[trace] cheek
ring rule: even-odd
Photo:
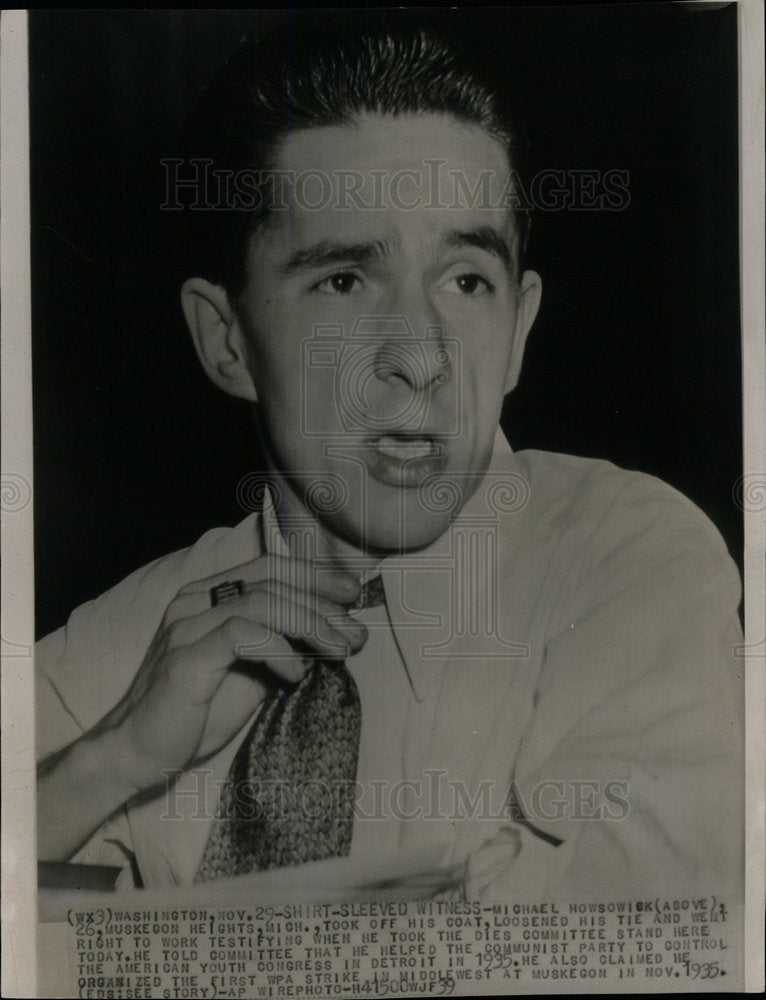
[[[293,384],[297,385],[301,374],[300,367],[301,355],[300,340],[283,311],[273,308],[258,309],[257,319],[252,309],[245,318],[244,333],[248,354],[248,365],[261,401],[282,405],[289,399],[290,389]]]
[[[461,345],[461,362],[465,388],[472,394],[472,403],[481,406],[486,397],[493,398],[496,393],[503,391],[512,355],[512,335],[507,327],[494,327],[486,332],[484,336],[474,337]]]

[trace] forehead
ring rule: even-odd
[[[384,232],[396,242],[432,240],[449,231],[487,227],[507,233],[512,226],[512,177],[504,146],[481,127],[459,121],[451,116],[427,114],[402,116],[366,115],[347,125],[309,129],[291,134],[279,147],[275,165],[280,186],[277,211],[270,214],[268,244],[275,239],[292,247],[329,237],[345,241],[372,238]]]

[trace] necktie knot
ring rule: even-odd
[[[372,578],[367,580],[362,584],[360,594],[356,601],[350,606],[350,610],[361,610],[385,604],[385,594],[382,575],[378,574]]]

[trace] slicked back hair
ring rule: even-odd
[[[383,24],[347,17],[330,25],[312,22],[271,33],[258,43],[243,44],[205,90],[187,126],[179,154],[186,170],[191,160],[212,161],[211,170],[242,176],[249,172],[252,179],[250,210],[234,205],[231,197],[211,211],[185,211],[185,266],[225,288],[234,301],[247,285],[246,262],[250,236],[267,222],[272,206],[260,180],[272,173],[280,146],[289,135],[301,130],[351,124],[364,115],[445,114],[483,129],[504,147],[511,170],[518,174],[522,150],[519,133],[498,93],[484,79],[474,60],[437,32],[410,17],[388,16]],[[528,235],[528,214],[516,210],[517,264],[520,271]]]

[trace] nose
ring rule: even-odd
[[[452,370],[452,361],[449,350],[441,333],[441,328],[430,328],[424,337],[418,337],[412,333],[407,337],[390,337],[383,341],[377,349],[374,364],[376,378],[387,383],[401,382],[411,391],[421,391],[431,388],[435,389],[449,381]]]
[[[389,315],[376,318],[378,346],[374,360],[376,378],[387,383],[402,383],[411,391],[433,390],[447,383],[451,378],[455,362],[442,326],[429,302],[423,298],[401,296],[388,304]]]

